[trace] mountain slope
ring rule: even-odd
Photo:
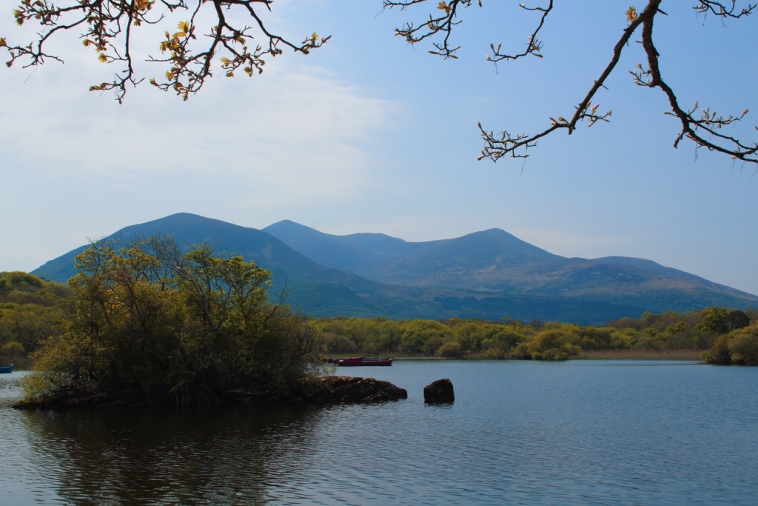
[[[757,299],[753,296],[682,271],[662,266],[649,260],[626,257],[607,257],[593,260],[561,257],[529,244],[502,230],[491,229],[452,239],[418,243],[410,243],[381,234],[355,234],[344,236],[330,235],[286,220],[265,229],[293,248],[323,264],[353,272],[376,282],[397,285],[447,289],[454,288],[476,292],[481,296],[519,295],[539,297],[588,297],[626,304],[634,298],[634,306],[644,306],[646,299],[678,307],[694,307],[692,301],[708,305],[709,301],[736,304],[756,303]]]
[[[390,283],[429,286],[456,286],[469,289],[484,290],[492,289],[503,274],[513,269],[548,263],[562,258],[525,242],[506,232],[498,229],[492,229],[469,234],[463,237],[436,242],[431,248],[393,263],[378,273],[373,279]]]
[[[420,243],[412,243],[382,234],[368,233],[361,233],[342,236],[327,234],[285,219],[261,230],[279,239],[296,251],[302,253],[321,265],[354,273],[368,279],[377,279],[377,273],[398,261],[428,250],[440,241]]]
[[[453,239],[413,243],[381,234],[354,234],[343,236],[326,234],[290,221],[283,221],[262,229],[294,249],[323,265],[352,272],[373,281],[407,285],[435,286],[476,288],[482,282],[472,283],[475,278],[490,278],[502,270],[545,262],[561,258],[525,242],[502,230],[492,229]]]
[[[356,311],[360,314],[377,310],[372,305],[355,296],[354,291],[375,291],[372,283],[351,273],[328,268],[318,264],[265,232],[187,213],[180,213],[153,221],[123,228],[107,238],[125,243],[132,239],[160,234],[172,235],[181,247],[206,242],[216,247],[216,251],[243,256],[249,260],[254,259],[262,267],[271,271],[274,286],[272,292],[277,293],[286,287],[289,294],[288,302],[300,306],[309,298],[319,300],[321,291],[331,292],[331,297],[351,313]],[[76,273],[74,258],[87,247],[83,246],[52,260],[35,270],[34,274],[43,278],[64,283]],[[333,285],[346,288],[339,292],[343,297],[334,298]]]
[[[465,317],[499,319],[508,316],[523,320],[536,318],[598,325],[625,316],[637,317],[644,312],[687,311],[715,305],[743,309],[758,306],[757,297],[648,260],[623,257],[609,257],[591,260],[558,256],[527,243],[499,229],[488,230],[453,239],[412,243],[381,234],[330,235],[289,221],[279,222],[261,231],[185,213],[125,228],[110,236],[123,241],[159,233],[173,235],[180,246],[208,242],[218,251],[242,255],[271,271],[275,295],[286,287],[289,294],[287,302],[314,316],[380,316],[392,318],[440,318]],[[75,273],[72,260],[82,247],[47,263],[32,273],[48,279],[64,282]]]

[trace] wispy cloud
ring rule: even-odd
[[[139,89],[121,106],[111,103],[110,96],[81,98],[82,89],[72,85],[60,88],[50,87],[48,79],[64,78],[61,69],[51,69],[46,76],[36,75],[26,85],[6,78],[9,92],[1,101],[5,123],[14,125],[0,143],[0,151],[26,161],[26,165],[50,167],[74,177],[142,184],[146,175],[159,173],[189,176],[213,172],[214,178],[226,178],[236,186],[266,186],[279,202],[289,197],[315,199],[353,198],[367,182],[366,169],[376,145],[371,138],[391,126],[399,104],[370,96],[367,92],[311,67],[287,68],[283,65],[261,78],[215,79],[203,92],[186,103],[153,89]],[[38,97],[31,103],[10,98],[18,94]]]

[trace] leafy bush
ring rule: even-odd
[[[718,339],[710,350],[702,354],[703,360],[708,363],[728,365],[729,364],[752,365],[758,365],[758,325],[752,325],[721,336]]]
[[[458,358],[462,357],[462,348],[459,342],[453,341],[448,341],[440,346],[436,354],[441,357],[448,358]]]

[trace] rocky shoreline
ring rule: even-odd
[[[407,391],[387,381],[370,378],[343,376],[326,376],[303,384],[293,392],[285,394],[268,391],[251,391],[238,389],[225,392],[218,398],[211,400],[206,404],[283,404],[304,405],[355,404],[385,402],[408,398]],[[104,406],[135,406],[149,403],[133,397],[116,397],[106,394],[98,394],[84,397],[46,398],[21,401],[13,406],[17,409],[62,409]]]

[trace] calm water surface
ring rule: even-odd
[[[58,412],[19,412],[8,407],[21,393],[14,382],[22,373],[0,376],[0,504],[559,504],[754,504],[758,475],[758,368],[721,367],[675,362],[573,361],[563,363],[431,361],[427,362],[397,362],[390,368],[345,368],[341,373],[387,379],[409,391],[409,399],[380,405],[315,408],[115,408]],[[423,385],[445,376],[453,380],[457,400],[453,405],[427,406],[423,404]]]

